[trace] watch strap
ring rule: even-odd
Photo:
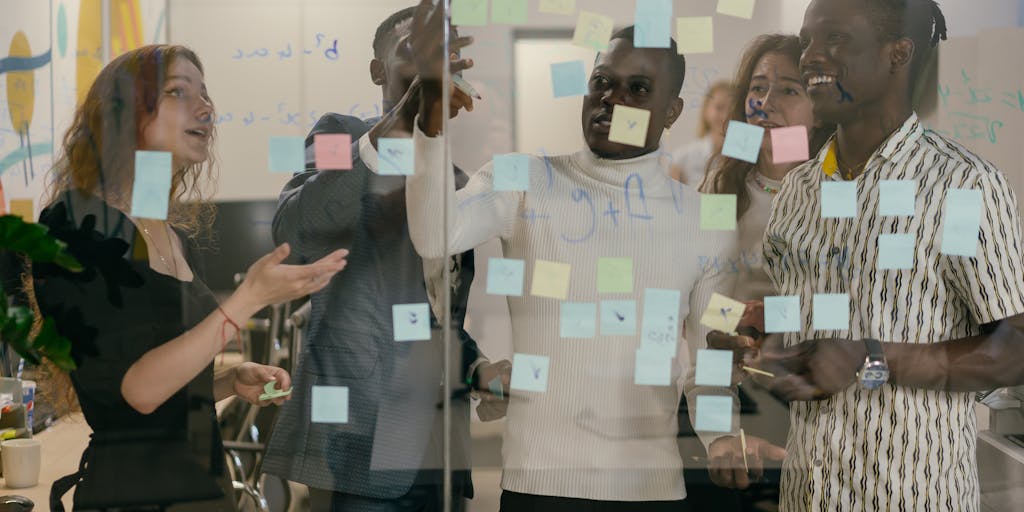
[[[868,360],[873,360],[884,361],[885,357],[882,345],[878,340],[870,338],[865,338],[864,341],[867,351],[867,356]]]

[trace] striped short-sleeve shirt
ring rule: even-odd
[[[825,173],[831,142],[812,160],[789,172],[776,199],[764,238],[766,270],[780,295],[800,296],[802,330],[784,335],[786,347],[812,338],[875,339],[898,343],[934,343],[979,334],[981,325],[1024,312],[1024,260],[1017,200],[1002,174],[994,166],[954,142],[922,128],[915,113],[875,151],[861,175],[855,178],[856,206],[854,217],[823,218],[821,209],[842,214],[842,202],[851,200],[848,192],[829,190],[822,204],[823,183],[844,181],[838,172]],[[976,459],[976,421],[972,394],[897,387],[890,384],[871,392],[854,385],[821,402],[793,402],[782,485],[782,510],[979,510],[980,498]],[[975,256],[960,256],[943,247],[943,234],[966,232],[946,228],[947,194],[957,189],[980,191],[981,203]],[[848,294],[849,329],[814,329],[813,314],[828,315],[837,311],[812,311],[815,294]],[[899,204],[908,205],[905,182],[902,195],[886,180],[914,180],[913,210],[899,215]],[[889,235],[911,235],[894,245]],[[950,219],[963,216],[950,206]]]

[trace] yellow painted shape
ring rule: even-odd
[[[10,204],[10,214],[20,216],[26,222],[31,223],[35,221],[33,203],[32,199],[11,199]]]
[[[7,88],[7,104],[12,125],[15,131],[21,135],[26,134],[32,121],[34,106],[34,70],[7,72],[6,82]],[[32,57],[31,50],[27,37],[23,31],[17,31],[12,39],[9,52],[9,57]]]
[[[101,0],[81,0],[78,23],[76,53],[76,71],[77,105],[81,105],[85,98],[94,80],[103,66],[102,51]]]
[[[111,31],[111,59],[123,53],[143,46],[143,36],[141,30],[142,25],[141,12],[138,0],[112,0],[111,5],[111,17],[110,21]]]

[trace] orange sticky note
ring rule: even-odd
[[[20,216],[25,222],[34,222],[35,220],[33,203],[32,199],[11,199],[10,204],[10,214],[13,215]]]
[[[561,300],[565,300],[567,296],[571,269],[570,264],[541,260],[536,260],[534,270],[531,291],[532,296],[553,298]]]
[[[347,134],[318,134],[314,136],[314,142],[315,164],[317,169],[326,170],[348,170],[352,168],[352,149],[351,135]]]

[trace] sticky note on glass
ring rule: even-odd
[[[945,197],[941,253],[945,254],[972,257],[976,257],[983,201],[980,190],[957,189],[949,189]]]
[[[857,208],[857,185],[855,181],[823,181],[821,184],[821,197],[820,201],[822,218],[852,218],[856,216]]]
[[[378,138],[379,173],[382,175],[412,175],[414,171],[414,144],[413,139],[409,138]]]
[[[700,228],[703,230],[735,230],[737,223],[736,217],[737,207],[737,199],[735,194],[701,194],[700,215]]]
[[[598,275],[597,277],[599,293],[632,293],[633,289],[633,262],[632,258],[626,257],[620,257],[614,258],[608,257],[598,259]]]
[[[815,294],[813,298],[813,328],[816,330],[849,330],[849,298],[848,294]]]
[[[135,176],[133,185],[131,215],[135,217],[166,220],[167,216],[171,186],[171,153],[159,151],[135,151]]]
[[[679,321],[681,292],[677,290],[648,288],[644,290],[641,338],[641,347],[647,350],[661,352],[675,358],[679,336]]]
[[[760,127],[738,121],[730,120],[728,126],[726,136],[723,143],[722,154],[725,156],[745,161],[751,163],[757,163],[764,134],[764,129]]]
[[[766,333],[774,333],[797,332],[801,331],[801,322],[800,301],[799,296],[766,296],[764,299],[764,309],[765,329]]]
[[[305,167],[305,153],[304,138],[295,136],[276,136],[269,139],[269,170],[273,173],[291,173],[302,171]]]
[[[717,13],[740,18],[751,19],[753,14],[755,0],[718,0]]]
[[[553,94],[555,98],[575,96],[583,96],[588,94],[588,80],[585,71],[585,66],[584,62],[579,60],[551,64],[551,74],[552,78]]]
[[[661,351],[655,350],[646,350],[642,348],[636,351],[634,382],[636,385],[659,386],[667,386],[671,385],[671,370],[672,356]]]
[[[502,381],[500,376],[497,376],[488,383],[488,388],[491,393],[496,396],[499,400],[504,398],[503,387]]]
[[[703,314],[701,320],[701,324],[712,329],[728,333],[735,331],[745,309],[745,304],[725,296],[717,293],[713,293]]]
[[[527,0],[493,0],[491,8],[491,21],[496,24],[527,24],[527,10],[528,12]]]
[[[636,334],[637,319],[636,314],[637,308],[635,300],[607,300],[600,303],[600,331],[602,336],[632,336]]]
[[[634,48],[669,48],[670,44],[672,25],[672,0],[636,0],[634,30]]]
[[[677,51],[681,54],[691,54],[712,53],[714,50],[713,21],[712,17],[681,17],[676,19],[677,37]]]
[[[330,170],[348,170],[352,168],[352,143],[350,134],[316,134],[314,137],[314,144],[315,164],[317,169]]]
[[[513,390],[537,392],[546,392],[549,369],[549,358],[545,356],[528,354],[514,353],[513,358],[510,387]]]
[[[884,216],[908,216],[913,217],[915,214],[915,208],[917,185],[915,180],[882,180],[879,184],[879,197],[878,214]]]
[[[594,338],[596,334],[597,305],[593,303],[576,303],[564,302],[560,304],[560,338]]]
[[[571,268],[569,264],[541,260],[537,260],[535,264],[531,289],[531,295],[535,296],[553,298],[561,300],[565,300],[568,291]]]
[[[522,154],[504,154],[493,156],[493,190],[498,191],[528,191],[529,183],[529,156]]]
[[[608,139],[614,142],[640,147],[645,147],[651,111],[617,104],[613,107],[612,122]]]
[[[487,0],[451,0],[450,7],[451,24],[458,26],[483,26],[487,24]]]
[[[580,11],[572,42],[575,45],[598,51],[606,51],[612,33],[614,24],[613,18],[587,11]]]
[[[771,129],[770,134],[772,147],[773,163],[779,164],[780,163],[803,162],[809,159],[809,145],[807,131],[806,127],[802,125],[787,127]]]
[[[319,386],[313,385],[311,395],[311,423],[348,423],[349,397],[348,387],[342,386]]]
[[[518,296],[522,296],[523,290],[525,262],[517,259],[489,258],[488,264],[487,293],[495,295]]]
[[[428,340],[431,338],[430,327],[430,319],[429,308],[426,303],[418,303],[414,304],[396,304],[392,306],[394,341],[405,341]]]
[[[694,427],[696,431],[725,432],[730,432],[732,425],[732,416],[733,400],[731,396],[698,395],[696,406],[696,421]]]
[[[31,223],[35,222],[34,208],[32,199],[12,199],[10,201],[10,207],[9,209],[10,215],[20,216],[24,222]]]
[[[700,349],[697,353],[695,384],[703,386],[730,386],[732,379],[733,355],[731,351],[721,350]]]
[[[288,396],[292,393],[292,389],[282,390],[284,389],[276,389],[276,380],[268,381],[264,386],[264,392],[257,398],[260,400],[271,400],[277,398]]]
[[[912,269],[914,261],[915,252],[916,236],[908,233],[902,234],[881,234],[878,238],[878,258],[877,263],[879,269],[884,270]]]
[[[575,0],[540,0],[538,8],[539,12],[555,14],[572,15],[575,10]]]

